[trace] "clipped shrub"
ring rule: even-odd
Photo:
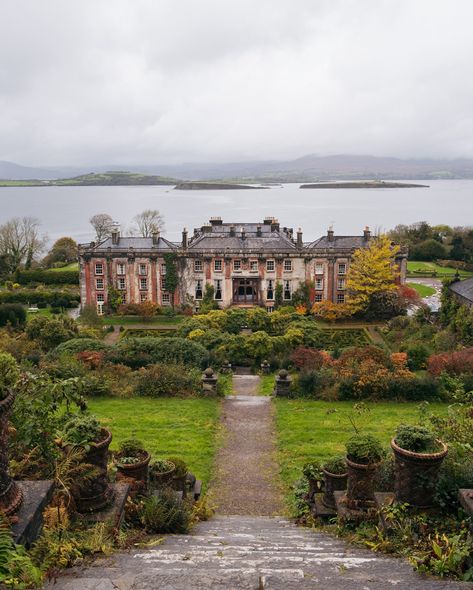
[[[70,353],[72,354],[81,353],[85,351],[103,351],[105,352],[111,350],[110,346],[99,340],[90,338],[74,338],[62,343],[54,349],[54,353],[58,355],[65,353]]]
[[[405,450],[418,453],[431,453],[439,450],[438,442],[436,442],[434,433],[426,427],[415,425],[409,425],[401,424],[396,431],[395,441],[398,446]]]
[[[97,418],[91,415],[83,414],[85,415],[76,415],[70,418],[63,426],[59,434],[62,444],[80,446],[87,448],[92,443],[98,442],[102,437],[102,428]]]
[[[199,392],[201,387],[200,378],[200,371],[189,369],[180,364],[156,364],[139,370],[136,376],[134,391],[135,395],[153,397],[194,395]]]
[[[362,464],[371,464],[378,463],[382,459],[384,454],[381,444],[376,438],[371,435],[363,435],[359,434],[352,437],[347,441],[346,445],[347,457],[355,463]]]
[[[18,270],[15,275],[15,279],[19,284],[24,285],[32,283],[41,283],[49,285],[79,284],[79,271],[77,270],[52,271],[44,270]]]
[[[156,363],[182,363],[189,366],[202,368],[208,363],[208,354],[205,348],[199,344],[182,338],[166,337],[155,338],[153,337],[144,337],[142,338],[133,338],[127,339],[121,342],[107,352],[106,359],[114,363],[122,364],[137,368]]]
[[[341,456],[336,456],[326,461],[323,466],[323,469],[328,472],[333,474],[340,475],[346,473],[347,468],[346,465],[345,458]]]

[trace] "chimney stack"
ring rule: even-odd
[[[187,228],[184,228],[182,232],[182,247],[183,249],[187,249],[188,243],[188,235]]]
[[[303,247],[302,232],[301,228],[298,228],[297,235],[297,246],[300,250]]]
[[[262,229],[260,225],[259,226],[258,224],[256,233],[257,237],[262,237]]]
[[[120,240],[120,224],[116,222],[114,222],[112,226],[111,232],[112,244],[114,245],[118,245]]]
[[[330,226],[327,233],[328,240],[329,242],[333,242],[334,240],[334,233],[333,226]]]
[[[235,235],[235,226],[232,225],[231,224],[229,233],[230,237],[235,237],[236,233]]]
[[[241,239],[244,240],[246,236],[245,231],[245,229],[242,225],[241,230]]]
[[[369,241],[371,236],[371,232],[368,226],[365,226],[364,233],[363,231],[364,239],[365,241]]]
[[[159,230],[155,229],[152,233],[152,243],[154,246],[158,244],[159,240],[160,234]]]

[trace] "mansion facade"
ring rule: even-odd
[[[138,303],[149,301],[163,306],[190,303],[197,310],[204,295],[206,284],[210,283],[214,288],[214,298],[222,308],[233,305],[246,306],[263,306],[270,312],[274,308],[277,284],[281,284],[283,301],[290,305],[294,291],[303,283],[311,282],[311,297],[315,303],[326,300],[341,304],[345,301],[346,279],[353,254],[357,249],[367,247],[372,237],[367,227],[360,236],[337,236],[331,228],[326,235],[310,242],[304,242],[301,229],[294,233],[293,228],[281,227],[276,218],[266,218],[262,223],[225,223],[219,218],[212,218],[209,223],[195,230],[190,237],[184,228],[181,243],[169,241],[156,232],[150,237],[121,237],[119,227],[114,227],[111,237],[100,243],[81,244],[79,250],[81,305],[96,305],[100,314],[107,302],[107,290],[112,286],[120,291],[123,303]],[[178,286],[173,294],[166,291],[166,254],[173,254],[178,278]],[[396,258],[401,283],[405,283],[407,252],[400,252]]]

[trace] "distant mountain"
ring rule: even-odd
[[[405,159],[364,155],[338,155],[328,156],[308,155],[294,160],[280,161],[261,161],[217,163],[185,163],[177,165],[119,165],[113,164],[82,167],[27,167],[10,162],[0,161],[0,179],[8,179],[25,180],[29,179],[46,180],[65,178],[91,173],[101,173],[112,170],[125,170],[130,172],[189,180],[225,180],[275,182],[293,181],[300,182],[323,180],[334,180],[373,179],[426,180],[438,178],[473,178],[473,159]]]

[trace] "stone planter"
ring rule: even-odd
[[[171,469],[166,472],[156,472],[152,470],[150,474],[150,481],[153,487],[157,490],[161,490],[167,487],[172,487],[173,481],[173,476],[176,469],[174,465]]]
[[[140,454],[141,460],[138,462],[131,464],[121,464],[119,454],[115,455],[115,463],[117,470],[117,474],[116,478],[118,482],[123,479],[131,479],[140,482],[148,483],[149,469],[149,463],[152,456],[146,451]]]
[[[11,515],[19,509],[23,499],[23,493],[17,483],[9,476],[8,469],[9,458],[8,457],[8,423],[11,410],[15,397],[15,393],[12,389],[7,397],[0,401],[0,510],[7,515]]]
[[[292,379],[288,372],[282,368],[279,373],[275,380],[274,396],[287,397],[290,395],[290,390]]]
[[[113,501],[113,491],[109,484],[107,468],[109,453],[109,447],[112,440],[112,433],[108,430],[102,427],[102,440],[96,443],[92,443],[88,451],[84,454],[83,463],[92,465],[98,469],[99,474],[90,481],[79,482],[77,486],[74,486],[72,492],[76,506],[77,511],[80,513],[92,512],[104,509]],[[65,449],[72,448],[68,444]]]
[[[186,496],[187,492],[187,474],[183,475],[185,476],[178,476],[180,477],[174,476],[172,478],[172,487],[177,491],[182,492],[184,498]]]
[[[317,494],[322,493],[323,489],[323,487],[322,482],[317,479],[308,478],[309,488],[308,495],[307,493],[307,498],[308,502],[312,502],[314,498],[314,495]]]
[[[324,478],[324,494],[322,498],[322,501],[325,506],[329,508],[335,509],[336,505],[334,495],[334,491],[344,491],[347,487],[347,473],[341,474],[334,474],[327,471],[323,468]]]
[[[379,463],[363,464],[352,462],[347,456],[346,460],[347,466],[347,504],[350,509],[367,509],[375,506],[375,498],[374,493],[375,489],[374,479]]]
[[[441,464],[448,452],[448,448],[442,441],[438,440],[441,450],[435,453],[418,453],[406,450],[400,447],[396,443],[394,438],[390,443],[394,453],[395,461],[395,494],[397,502],[407,503],[420,508],[425,508],[429,507],[433,504],[438,478],[439,471]]]

